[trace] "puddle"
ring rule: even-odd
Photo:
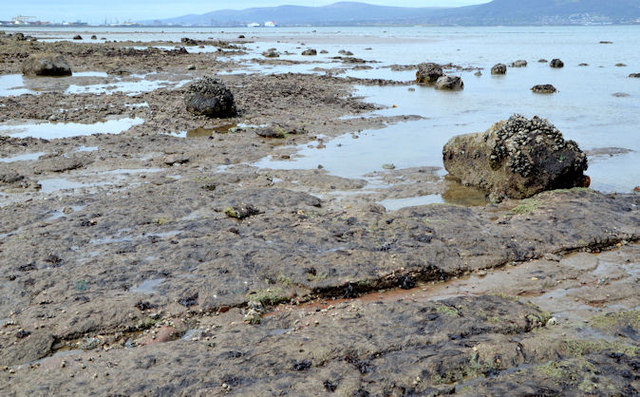
[[[397,199],[388,199],[377,202],[384,206],[387,210],[392,211],[398,210],[403,208],[419,206],[438,203],[443,203],[444,201],[441,195],[437,194],[413,197]]]
[[[190,130],[185,133],[176,134],[181,137],[185,137],[189,139],[196,138],[207,138],[217,133],[221,134],[225,134],[233,131],[234,128],[238,128],[236,125],[231,124],[225,125],[219,127],[211,128],[198,128]]]
[[[152,74],[134,75],[125,77],[111,76],[104,72],[76,72],[72,76],[60,77],[26,77],[20,74],[13,74],[0,76],[0,97],[13,96],[28,94],[38,94],[44,92],[63,92],[69,94],[91,93],[96,94],[112,94],[118,92],[134,95],[155,90],[161,88],[177,88],[189,82],[188,80],[176,81],[161,79],[147,79]],[[145,107],[145,104],[137,104],[130,107]]]
[[[155,279],[150,279],[145,281],[141,283],[137,286],[130,288],[129,292],[135,293],[148,294],[153,294],[156,292],[156,288],[163,282],[167,279],[165,278],[157,278]]]
[[[35,153],[28,153],[14,156],[6,158],[0,158],[0,162],[9,163],[21,161],[31,161],[38,160],[39,157],[45,154],[45,152],[37,152]]]
[[[125,131],[134,126],[144,123],[144,119],[138,118],[126,118],[105,121],[92,124],[70,123],[39,123],[16,125],[0,125],[0,134],[4,135],[8,135],[15,138],[24,138],[29,137],[45,139],[53,139],[66,138],[78,136],[85,136],[95,134],[118,134]]]
[[[52,178],[48,179],[38,180],[38,182],[41,186],[40,192],[45,193],[50,193],[62,190],[78,189],[83,188],[90,188],[94,187],[103,186],[109,184],[108,182],[93,182],[89,183],[85,182],[80,182],[72,181],[66,178]]]
[[[90,152],[97,151],[99,148],[97,146],[89,147],[84,146],[80,146],[73,151],[78,152]]]

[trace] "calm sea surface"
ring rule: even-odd
[[[390,108],[375,113],[386,115],[420,115],[427,119],[396,124],[380,130],[364,131],[357,141],[349,135],[328,143],[326,150],[302,149],[300,158],[294,163],[265,160],[259,165],[275,168],[314,167],[321,164],[333,174],[355,177],[380,169],[382,164],[393,163],[399,168],[414,166],[442,166],[441,147],[453,135],[486,130],[492,123],[516,113],[547,118],[563,132],[566,138],[575,140],[583,150],[613,147],[632,150],[622,155],[591,156],[588,173],[592,179],[592,187],[605,192],[628,192],[640,184],[640,79],[626,77],[631,73],[640,73],[640,26],[594,26],[590,27],[408,27],[204,29],[200,28],[133,28],[129,29],[85,28],[81,33],[87,42],[92,33],[110,40],[134,40],[142,43],[163,40],[178,40],[185,36],[197,39],[234,39],[242,33],[250,41],[251,56],[238,57],[245,62],[245,69],[233,72],[252,73],[281,73],[285,72],[322,73],[312,69],[341,66],[328,59],[342,49],[351,51],[357,57],[373,61],[371,70],[349,71],[338,75],[410,81],[415,77],[415,70],[393,72],[387,66],[416,64],[422,62],[452,63],[466,67],[484,68],[479,78],[472,71],[451,73],[461,76],[465,83],[465,91],[450,93],[419,86],[381,87],[358,87],[356,94]],[[265,68],[250,61],[264,50],[271,47],[297,54],[280,58],[310,61],[309,57],[297,55],[305,48],[326,49],[329,53],[311,59],[319,63]],[[34,29],[30,33],[44,40],[67,40],[79,32],[62,29],[57,31]],[[506,76],[491,76],[490,67],[499,62],[507,64],[519,59],[528,60],[527,68],[509,68]],[[529,90],[533,85],[549,83],[560,91],[552,95],[535,95]],[[563,69],[553,69],[537,60],[559,58],[566,64]],[[188,49],[192,51],[205,51],[209,49]]]

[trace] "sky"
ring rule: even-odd
[[[292,5],[321,6],[334,3],[341,0],[190,0],[185,1],[167,0],[114,0],[104,1],[80,0],[32,0],[18,1],[6,0],[0,8],[0,20],[8,20],[18,15],[32,16],[39,20],[54,22],[73,21],[80,20],[94,24],[99,23],[120,21],[118,22],[168,18],[191,14],[202,14],[212,11],[223,9],[242,9],[254,7],[268,7],[288,4]],[[451,7],[485,3],[490,0],[352,0],[379,5],[415,7]]]

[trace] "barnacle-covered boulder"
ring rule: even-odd
[[[416,73],[416,79],[417,83],[422,84],[431,85],[435,83],[440,77],[444,76],[444,74],[441,66],[435,63],[432,63],[422,63],[418,65],[418,70]]]
[[[184,99],[187,111],[197,115],[204,115],[209,117],[222,118],[234,117],[236,114],[236,109],[233,95],[227,87],[220,81],[208,76],[206,76],[201,79],[194,82],[188,87]]]
[[[516,198],[526,198],[545,190],[583,186],[588,186],[588,177],[583,174],[587,168],[587,158],[574,141],[564,139],[561,132],[548,121],[536,116],[530,120],[520,115],[514,115],[507,120],[496,123],[485,132],[455,136],[443,147],[443,160],[446,170],[467,185],[476,186],[486,191],[492,200],[499,201],[505,197]]]

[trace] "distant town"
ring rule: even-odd
[[[85,27],[90,25],[86,22],[80,21],[55,23],[47,21],[42,21],[33,16],[21,16],[12,17],[11,21],[0,20],[0,27]],[[137,27],[142,25],[138,23],[128,22],[123,22],[107,23],[106,20],[103,26],[126,27]]]

